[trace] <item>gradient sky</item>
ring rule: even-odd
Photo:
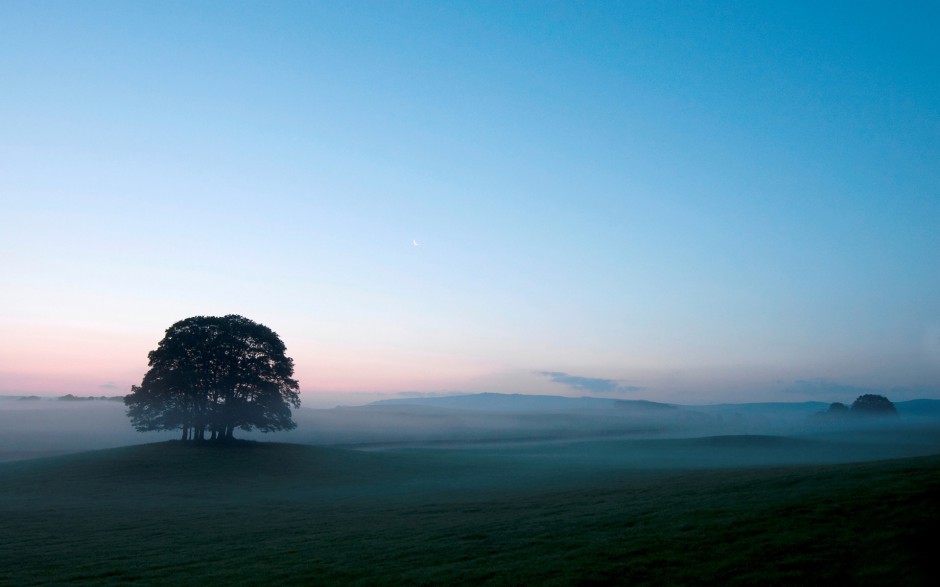
[[[293,357],[306,406],[365,401],[380,393],[520,392],[594,395],[682,402],[848,400],[871,389],[897,400],[940,396],[940,6],[934,2],[570,2],[28,2],[0,1],[0,393],[125,394],[147,371],[146,356],[173,322],[194,315],[242,314],[277,330]]]

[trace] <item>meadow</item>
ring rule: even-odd
[[[606,439],[451,448],[411,448],[367,451],[286,443],[241,441],[234,446],[189,446],[167,441],[0,464],[0,583],[7,585],[98,584],[348,584],[352,585],[529,584],[732,585],[779,584],[936,585],[933,540],[940,530],[940,456],[870,459],[894,454],[865,453],[873,446],[843,432],[809,438],[766,435],[738,435],[659,439]],[[936,428],[922,430],[917,450],[924,453],[937,439]]]

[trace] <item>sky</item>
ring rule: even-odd
[[[850,401],[863,392],[885,393],[891,399],[940,398],[940,47],[938,4],[930,2],[42,2],[0,1],[0,394],[124,394],[147,372],[147,356],[173,322],[195,315],[241,314],[277,331],[294,361],[304,406],[362,403],[383,396],[487,392],[589,395],[698,404],[735,401]]]

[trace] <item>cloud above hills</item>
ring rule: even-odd
[[[576,391],[592,393],[608,394],[634,393],[644,389],[643,387],[628,385],[622,385],[620,380],[599,378],[595,378],[573,375],[563,372],[539,371],[538,374],[549,378],[552,382],[564,385]]]

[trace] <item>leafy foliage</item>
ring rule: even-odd
[[[849,407],[844,404],[840,402],[834,402],[830,404],[828,409],[828,413],[837,415],[842,414],[848,413]]]
[[[874,394],[866,394],[858,397],[852,405],[851,409],[853,413],[858,413],[878,415],[896,415],[897,411],[895,405],[887,398],[883,396]]]
[[[267,327],[239,315],[228,315],[223,317],[196,316],[177,322],[170,327],[156,349],[148,354],[150,368],[140,386],[134,386],[125,401],[132,424],[138,431],[182,429],[182,439],[204,439],[208,430],[213,439],[232,439],[235,427],[245,430],[256,428],[264,432],[295,428],[295,424],[291,418],[291,407],[299,407],[298,384],[293,378],[293,360],[286,356],[286,347],[276,333]]]

